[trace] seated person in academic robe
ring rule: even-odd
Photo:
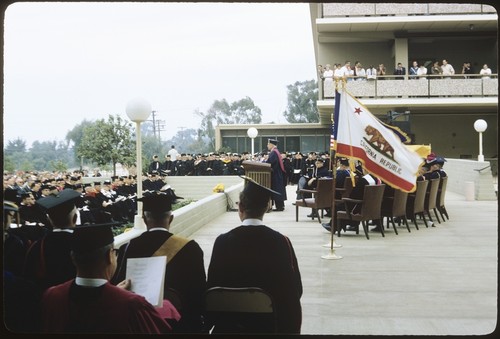
[[[167,187],[164,191],[146,193],[139,201],[143,202],[143,217],[147,230],[138,237],[131,240],[129,244],[121,247],[119,257],[120,267],[113,281],[117,282],[123,280],[126,276],[126,264],[127,258],[137,258],[167,255],[167,263],[165,276],[164,297],[168,297],[173,289],[180,297],[182,305],[179,309],[182,317],[179,323],[172,324],[174,333],[199,333],[203,331],[202,320],[202,300],[206,287],[206,277],[203,252],[197,242],[172,234],[169,230],[173,218],[172,205],[178,198],[171,188]]]
[[[324,164],[324,159],[320,158],[317,158],[314,165],[309,173],[299,179],[298,190],[302,189],[311,190],[315,190],[317,186],[318,179],[323,178],[331,178],[331,173],[328,168]],[[297,192],[297,200],[304,198],[308,198],[312,197],[312,193],[305,193]],[[318,217],[318,212],[314,209],[312,211],[307,217]]]
[[[17,237],[8,233],[12,220],[18,211],[18,206],[13,202],[5,200],[3,206],[3,224],[4,230],[3,243],[4,247],[3,258],[4,262],[3,271],[3,316],[5,329],[13,333],[39,332],[39,307],[41,292],[39,288],[33,283],[21,277],[9,267],[9,263],[19,261],[15,256],[23,257],[24,253],[21,240],[17,239]],[[21,247],[21,253],[16,253],[13,249],[13,243],[18,243]]]
[[[131,284],[131,280],[125,280],[117,286],[112,285],[109,281],[115,272],[117,265],[117,259],[113,244],[114,238],[110,225],[92,225],[76,227],[70,243],[72,259],[77,269],[76,277],[62,284],[49,288],[42,297],[41,309],[42,313],[41,321],[43,333],[166,333],[171,331],[171,327],[155,307],[148,302],[144,297],[127,290]],[[162,314],[167,313],[178,318],[178,313],[171,303],[165,302],[163,306]]]
[[[215,241],[208,271],[208,288],[217,286],[230,287],[259,287],[269,293],[272,297],[277,318],[277,333],[300,333],[302,316],[300,299],[302,295],[302,285],[300,272],[294,250],[289,238],[265,225],[263,221],[263,217],[267,210],[271,194],[279,194],[262,186],[246,176],[246,185],[239,197],[238,212],[242,225],[226,233],[219,235]],[[215,327],[212,332],[217,334],[217,327]]]
[[[355,184],[348,198],[359,200],[363,200],[364,192],[364,187],[367,185],[381,185],[382,183],[380,179],[370,174],[359,164],[356,168],[356,176],[358,177],[355,182]],[[359,227],[359,221],[347,220],[341,220],[341,225],[334,225],[336,230],[338,226],[345,231],[348,230],[352,231]],[[350,213],[355,214],[360,212],[361,205],[357,204],[353,205],[349,203],[347,207],[350,209]],[[322,227],[331,232],[331,227],[333,219],[328,223],[322,223]],[[337,207],[338,210],[345,210],[347,204],[338,204]],[[380,231],[380,225],[375,228],[371,229],[371,231]],[[336,218],[334,222],[337,222]]]
[[[36,283],[44,290],[49,287],[66,281],[74,277],[76,272],[70,256],[70,240],[77,221],[77,210],[75,205],[75,201],[81,194],[73,189],[64,189],[55,196],[49,196],[38,200],[36,203],[45,209],[52,229],[42,238],[33,243],[26,255],[23,273],[24,277]]]

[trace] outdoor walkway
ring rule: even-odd
[[[450,216],[450,220],[427,229],[421,220],[417,231],[412,223],[410,234],[404,226],[398,228],[399,236],[391,229],[385,231],[385,238],[379,233],[372,232],[368,241],[361,228],[359,236],[352,232],[343,233],[340,238],[335,237],[337,243],[343,246],[335,250],[342,260],[325,260],[320,257],[329,253],[330,249],[322,246],[330,243],[330,234],[321,227],[317,221],[306,217],[311,211],[302,207],[299,212],[299,222],[295,222],[295,206],[291,205],[295,198],[295,186],[289,186],[285,212],[272,212],[265,215],[264,223],[291,238],[298,259],[304,290],[301,300],[303,312],[302,334],[341,335],[483,335],[494,331],[497,325],[498,219],[498,201],[465,201],[465,197],[450,192],[446,193],[446,206]],[[208,269],[213,243],[218,235],[240,225],[237,212],[227,212],[192,235],[204,250],[205,265]]]

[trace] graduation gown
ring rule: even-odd
[[[282,162],[281,155],[276,147],[273,150],[269,152],[269,156],[266,163],[270,163],[272,171],[271,174],[271,189],[281,194],[281,196],[273,194],[272,198],[276,203],[276,208],[284,208],[284,200],[286,200],[286,192],[284,182],[284,166]]]
[[[71,241],[72,233],[64,231],[60,232],[51,231],[44,237],[33,243],[26,255],[24,270],[24,277],[34,282],[44,290],[49,287],[68,281],[76,276],[76,269],[72,262],[70,254],[71,250]]]
[[[179,310],[181,314],[181,320],[174,328],[174,332],[183,332],[200,333],[202,330],[202,318],[201,320],[203,296],[206,288],[206,276],[204,264],[204,257],[202,249],[194,240],[189,240],[177,253],[173,258],[167,258],[167,264],[165,276],[165,292],[169,287],[175,290],[180,294],[183,304],[182,309]],[[151,230],[143,233],[138,237],[131,240],[124,253],[120,252],[119,258],[120,267],[116,275],[112,280],[116,283],[122,281],[126,276],[126,258],[134,258],[151,257],[173,234],[167,231],[159,230]]]
[[[241,226],[217,237],[214,245],[208,272],[207,288],[218,286],[233,287],[259,287],[270,293],[273,299],[275,310],[277,314],[278,333],[300,333],[302,316],[300,300],[302,293],[301,276],[293,247],[288,238],[266,226]]]
[[[166,333],[171,331],[170,327],[153,306],[143,297],[134,293],[107,283],[99,287],[87,287],[77,286],[73,279],[47,290],[42,297],[42,331],[47,333]]]

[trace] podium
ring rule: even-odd
[[[263,163],[255,161],[246,160],[241,163],[245,171],[245,175],[256,181],[258,183],[267,188],[271,188],[271,164],[267,163]]]
[[[256,181],[256,182],[265,187],[271,189],[271,164],[267,163],[263,163],[255,161],[246,160],[241,163],[245,171],[245,175]],[[272,209],[272,200],[270,198],[267,212],[270,212]]]

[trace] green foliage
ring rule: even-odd
[[[102,119],[86,126],[83,130],[83,136],[80,144],[77,149],[77,155],[82,156],[94,162],[99,166],[112,165],[114,175],[116,175],[116,164],[121,163],[127,165],[133,164],[135,155],[135,143],[132,139],[132,125],[124,120],[118,115],[115,116],[109,115],[108,120]]]
[[[19,138],[16,139],[12,141],[8,141],[7,145],[4,150],[4,153],[8,155],[12,155],[18,153],[22,153],[26,152],[26,141],[23,140]]]
[[[64,172],[67,171],[67,166],[64,162],[60,160],[55,160],[57,161],[51,161],[50,164],[51,169],[54,171]]]
[[[68,146],[72,141],[73,143],[73,148],[76,150],[80,145],[82,141],[84,133],[84,129],[88,126],[92,125],[92,122],[87,120],[83,120],[80,124],[78,124],[71,130],[67,133],[65,138],[67,142]],[[74,154],[74,160],[76,161],[80,161],[77,156],[76,152]]]
[[[3,167],[4,171],[11,172],[13,172],[16,168],[14,164],[14,162],[11,156],[8,156],[4,155],[3,162]]]
[[[224,146],[220,148],[218,148],[220,149],[216,151],[219,153],[227,153],[232,152],[232,149],[230,147]]]
[[[314,80],[300,82],[298,81],[291,85],[287,85],[288,93],[288,99],[287,110],[282,113],[289,123],[312,123],[319,122],[319,117],[317,107],[316,105],[318,97],[318,91],[317,82]]]
[[[26,172],[31,171],[35,170],[33,162],[27,161],[29,160],[24,160],[21,164],[19,168],[21,170]]]
[[[215,149],[215,126],[222,124],[258,124],[262,122],[262,113],[260,108],[256,106],[251,98],[247,97],[229,104],[225,99],[215,101],[206,113],[196,110],[195,114],[201,118],[201,124],[198,133],[198,139],[200,140],[204,137],[208,138],[208,148],[212,150]]]

